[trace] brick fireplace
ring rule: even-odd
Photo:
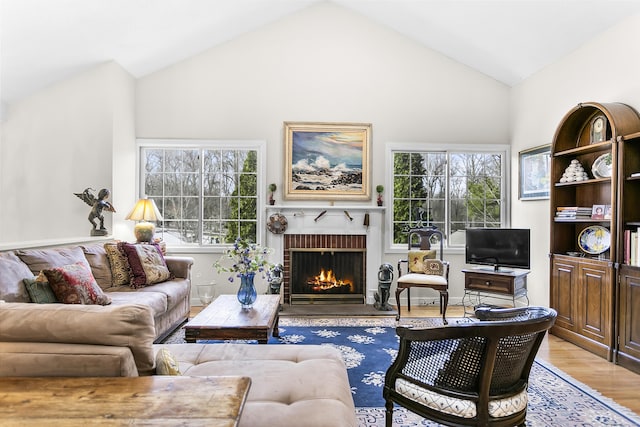
[[[366,235],[310,234],[289,234],[284,236],[283,261],[284,270],[283,279],[283,286],[284,300],[292,304],[329,303],[365,303],[366,279]]]

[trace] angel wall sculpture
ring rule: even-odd
[[[103,210],[110,212],[116,212],[115,208],[106,200],[110,195],[110,191],[107,189],[101,189],[98,193],[97,199],[93,194],[94,189],[90,188],[86,188],[82,193],[73,193],[88,205],[92,207],[88,217],[89,222],[92,224],[93,228],[91,231],[91,236],[103,236],[108,234],[106,229],[104,226],[104,221]],[[95,220],[99,220],[99,228]]]

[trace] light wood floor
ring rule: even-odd
[[[637,414],[640,414],[640,401],[637,397],[640,384],[640,375],[607,361],[555,336],[547,335],[538,353],[538,358],[548,362],[565,372],[580,382],[589,386],[603,395],[628,408]],[[438,307],[417,307],[413,306],[410,317],[438,317]],[[462,306],[448,306],[447,317],[463,317],[464,313]],[[192,307],[191,313],[192,317],[200,311],[202,307]]]

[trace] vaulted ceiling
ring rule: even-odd
[[[3,103],[8,104],[54,83],[105,61],[116,61],[135,77],[141,77],[317,3],[326,2],[350,9],[394,30],[508,85],[515,85],[629,16],[640,13],[640,0],[0,0],[1,62],[0,93]]]

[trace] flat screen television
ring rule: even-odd
[[[492,266],[494,271],[504,270],[504,267],[522,269],[530,269],[530,229],[500,228],[468,228],[466,231],[466,237],[465,256],[467,264],[486,265]]]

